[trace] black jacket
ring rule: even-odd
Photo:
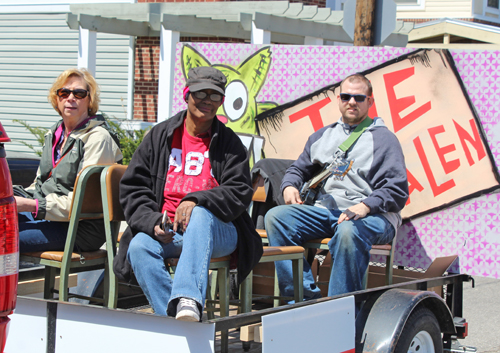
[[[233,255],[237,256],[238,282],[241,283],[259,261],[263,251],[261,238],[255,231],[252,221],[246,210],[251,201],[253,191],[251,183],[247,153],[238,136],[215,118],[211,126],[212,136],[209,148],[209,156],[213,173],[219,185],[213,189],[188,193],[185,198],[195,199],[198,205],[206,208],[224,222],[234,222],[238,235],[237,251]],[[187,111],[182,111],[168,120],[157,125],[148,133],[134,154],[120,184],[120,200],[128,226],[121,239],[119,250],[113,265],[115,274],[122,280],[130,280],[131,266],[126,257],[130,241],[139,231],[154,236],[154,226],[160,223],[168,165],[174,130],[182,125]]]

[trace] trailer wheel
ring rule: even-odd
[[[434,314],[428,308],[420,307],[415,310],[410,316],[405,325],[402,332],[395,349],[394,353],[442,353],[443,349],[441,337],[441,332],[439,324]]]

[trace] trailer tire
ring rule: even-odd
[[[415,311],[411,314],[406,323],[400,336],[394,352],[397,353],[443,353],[443,347],[440,327],[438,321],[432,311],[425,307],[417,307]]]

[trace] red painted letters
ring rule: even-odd
[[[463,128],[454,120],[453,121],[455,126],[463,148],[469,164],[471,167],[475,163],[472,157],[468,147],[465,141],[467,140],[476,149],[477,153],[478,161],[485,157],[486,154],[480,138],[479,133],[473,119],[469,121],[474,137],[473,139],[468,132]]]
[[[414,190],[416,190],[420,192],[424,189],[423,187],[418,181],[411,173],[407,168],[407,176],[409,187],[409,195],[411,195]],[[410,204],[410,199],[409,197],[406,203],[406,206]]]
[[[332,101],[332,100],[328,97],[315,103],[297,112],[289,115],[290,123],[292,123],[301,119],[308,116],[310,118],[314,131],[317,131],[323,127],[324,125],[321,117],[320,110],[322,108]]]
[[[394,132],[396,133],[431,109],[431,102],[428,102],[414,110],[405,117],[400,117],[400,112],[415,103],[415,96],[409,96],[397,99],[394,87],[401,82],[414,75],[414,67],[409,68],[394,72],[384,75],[384,80],[386,87],[387,95],[390,108],[391,116],[393,122]]]
[[[437,185],[436,181],[433,174],[428,160],[419,137],[418,137],[413,140],[418,155],[424,169],[424,171],[427,177],[433,193],[434,197],[435,197],[452,188],[455,187],[455,183],[453,179],[447,181],[440,185]]]
[[[459,159],[457,159],[447,162],[444,156],[448,153],[452,152],[456,150],[455,145],[451,144],[443,147],[440,147],[437,141],[436,135],[445,132],[444,125],[440,125],[435,127],[429,128],[428,131],[432,140],[434,146],[438,155],[440,161],[446,174],[448,174],[453,171],[460,167],[460,163]]]

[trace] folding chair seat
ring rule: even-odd
[[[52,299],[55,292],[59,294],[59,301],[68,301],[70,295],[68,285],[70,273],[94,270],[105,267],[105,287],[104,298],[91,298],[79,295],[70,294],[74,297],[89,299],[95,302],[101,302],[108,307],[116,307],[115,294],[109,285],[114,275],[112,268],[112,263],[108,259],[108,252],[113,253],[112,245],[113,243],[110,234],[106,231],[106,250],[101,249],[91,252],[75,253],[73,251],[80,220],[103,219],[103,209],[101,195],[100,175],[105,167],[104,165],[92,165],[87,167],[80,171],[75,182],[71,207],[69,214],[69,226],[64,251],[50,251],[22,253],[20,257],[21,261],[36,263],[45,266],[44,299]],[[58,268],[60,269],[59,290],[54,288]]]

